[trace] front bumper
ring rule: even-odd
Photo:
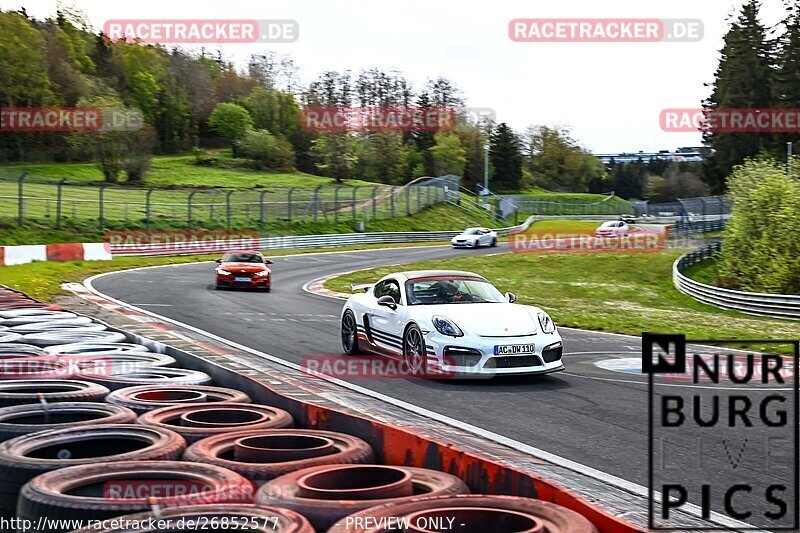
[[[255,276],[242,274],[238,276],[231,275],[229,276],[225,276],[217,275],[215,283],[217,287],[239,288],[258,288],[265,289],[270,287],[271,281],[271,276]],[[248,278],[246,282],[240,279],[245,278]],[[239,282],[234,278],[240,278]]]
[[[456,248],[471,248],[476,246],[477,242],[478,241],[460,241],[452,240],[451,245]]]
[[[468,336],[455,338],[442,335],[436,331],[430,331],[425,336],[429,367],[442,372],[446,375],[456,377],[487,377],[505,375],[527,375],[544,374],[565,370],[562,359],[563,351],[563,344],[558,331],[552,334],[541,334],[512,337],[492,337]],[[533,353],[516,355],[495,355],[494,350],[496,345],[534,344]]]

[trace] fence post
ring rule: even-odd
[[[230,200],[231,196],[235,191],[230,189],[226,195],[226,228],[229,232],[231,229],[231,204]]]
[[[353,188],[352,197],[352,212],[354,222],[357,218],[356,199],[357,190],[360,186],[357,186]]]
[[[313,198],[314,206],[313,218],[315,223],[318,222],[319,195],[319,191],[322,185],[318,185],[314,190],[314,194]]]
[[[373,220],[377,220],[377,203],[376,196],[378,187],[376,186],[372,188],[372,206]]]
[[[260,226],[263,230],[265,223],[265,211],[264,196],[268,191],[265,190],[260,192],[259,198],[260,218]]]
[[[150,229],[151,207],[151,196],[154,190],[152,187],[147,190],[146,196],[145,219],[145,227],[148,232]]]
[[[197,191],[193,191],[188,194],[187,200],[187,222],[188,230],[192,232],[193,226],[193,213],[192,211],[193,207],[192,203],[193,197]]]
[[[396,186],[391,188],[390,195],[390,216],[392,219],[395,218],[395,193],[397,188]]]
[[[339,191],[341,187],[340,186],[336,186],[334,190],[334,221],[338,223],[339,215]]]
[[[417,199],[417,211],[418,213],[421,209],[421,190],[420,186],[416,186],[417,194],[416,193]]]
[[[410,204],[410,186],[406,184],[406,190],[405,188],[406,194],[406,216],[410,216],[411,215]]]
[[[24,207],[23,188],[23,184],[24,180],[29,173],[25,170],[18,179],[18,224],[22,226],[24,215]]]
[[[55,229],[61,229],[62,205],[62,192],[63,185],[67,180],[67,178],[63,178],[58,182],[57,187],[57,195],[56,216],[56,220]]]
[[[290,187],[288,192],[287,203],[287,214],[288,222],[291,223],[292,221],[292,197],[295,187]]]
[[[99,229],[102,232],[104,229],[104,194],[105,188],[110,184],[104,183],[99,186],[99,209],[98,213],[99,217],[98,223]]]

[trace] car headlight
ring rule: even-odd
[[[255,276],[263,277],[269,275],[269,271],[265,270],[257,272],[256,271]]]
[[[439,316],[435,316],[432,318],[432,322],[436,330],[440,333],[444,335],[455,337],[459,337],[464,335],[461,329],[450,320],[446,318]]]
[[[217,274],[224,275],[231,275],[231,272],[227,271],[223,269],[220,268],[216,270]]]
[[[539,312],[538,315],[538,320],[543,332],[546,333],[554,333],[556,328],[556,327],[550,316],[544,312]]]

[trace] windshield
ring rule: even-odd
[[[263,263],[263,259],[259,254],[251,253],[229,253],[224,255],[223,262],[229,262],[252,263]]]
[[[463,232],[464,235],[476,235],[480,234],[480,230],[476,229],[469,229]]]
[[[505,297],[490,283],[479,278],[435,277],[410,280],[405,283],[407,298],[409,305],[422,305],[474,303],[500,303],[506,301]]]
[[[616,227],[617,223],[618,222],[604,222],[601,227]]]

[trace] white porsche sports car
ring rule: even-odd
[[[344,352],[351,355],[369,351],[401,359],[413,373],[429,375],[444,374],[459,377],[470,377],[518,374],[542,374],[563,370],[562,355],[563,345],[559,332],[549,315],[538,307],[515,304],[516,297],[511,293],[502,294],[488,281],[475,273],[456,271],[408,271],[387,275],[376,283],[353,286],[353,290],[366,290],[349,296],[341,313],[341,338]]]
[[[473,227],[465,230],[460,234],[451,239],[451,245],[456,248],[463,247],[467,247],[476,248],[480,246],[497,246],[497,240],[498,236],[496,232],[488,228],[482,227]]]

